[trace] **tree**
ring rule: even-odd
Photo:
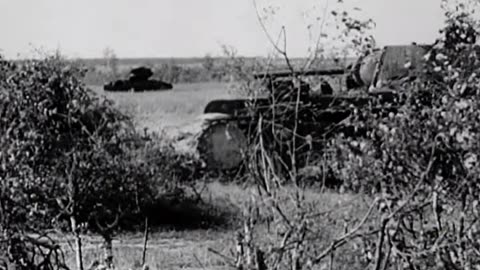
[[[109,71],[110,80],[112,80],[117,79],[119,75],[119,71],[118,66],[119,61],[115,52],[112,48],[108,47],[106,48],[105,48],[103,52],[103,56],[105,60],[105,64]]]
[[[31,269],[39,267],[38,263],[47,265],[47,269],[64,268],[59,249],[43,230],[54,228],[71,231],[76,237],[77,269],[83,269],[81,235],[87,229],[104,235],[107,249],[111,244],[111,239],[115,229],[122,226],[124,217],[139,214],[142,206],[151,202],[158,193],[158,187],[166,187],[167,172],[153,161],[147,160],[141,164],[139,160],[151,151],[155,151],[157,159],[172,153],[162,151],[166,148],[147,146],[145,139],[136,132],[129,117],[115,109],[111,101],[99,98],[81,82],[84,69],[57,57],[21,62],[0,61],[0,131],[0,226],[2,230],[0,248],[7,251],[9,263],[16,264],[17,269]],[[40,235],[39,239],[30,237],[31,232]],[[111,264],[111,258],[106,257],[106,265]],[[170,156],[167,160],[176,160]]]
[[[202,63],[203,68],[209,73],[210,73],[215,66],[215,59],[210,55],[208,54],[204,56]]]

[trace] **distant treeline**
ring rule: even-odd
[[[107,59],[93,59],[81,60],[88,69],[85,78],[85,83],[91,85],[102,85],[112,80],[127,79],[132,68],[143,66],[151,68],[154,74],[152,78],[175,84],[176,83],[186,83],[216,81],[229,81],[233,79],[231,75],[233,70],[238,63],[225,58],[203,57],[205,58],[165,59],[120,59],[113,63]],[[256,59],[245,59],[241,64],[243,69],[248,69],[253,72],[256,65]]]
[[[261,71],[269,68],[270,70],[286,68],[284,60],[280,59],[273,60],[259,57],[236,57],[234,58],[206,56],[202,58],[176,58],[168,59],[162,58],[114,59],[86,59],[80,60],[88,69],[85,78],[85,83],[91,85],[101,85],[114,80],[123,79],[127,79],[132,68],[143,66],[151,68],[154,73],[153,78],[174,84],[179,83],[210,82],[210,81],[225,82],[236,80],[239,73],[250,74],[256,71]],[[324,60],[320,66],[317,65],[313,68],[324,67],[322,68],[338,66],[330,60]],[[305,59],[295,58],[290,61],[297,66],[301,66]]]

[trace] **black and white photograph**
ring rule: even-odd
[[[49,0],[0,0],[0,270],[407,270],[480,270],[480,44],[480,0]]]

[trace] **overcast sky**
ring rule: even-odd
[[[109,46],[121,57],[181,57],[204,56],[205,54],[220,55],[222,44],[235,47],[239,54],[249,56],[266,55],[270,49],[269,43],[258,22],[253,0],[0,0],[0,53],[8,57],[27,56],[35,49],[52,50],[59,48],[66,55],[72,57],[101,57],[104,49]],[[409,43],[415,41],[422,43],[432,42],[438,34],[438,30],[443,21],[440,0],[344,0],[363,9],[361,15],[370,17],[378,23],[374,35],[379,45]],[[278,8],[276,16],[271,17],[266,26],[273,33],[277,34],[282,23],[286,26],[288,38],[288,48],[292,56],[305,56],[308,40],[306,26],[315,16],[322,16],[325,5],[334,8],[336,0],[257,0],[259,9],[271,5]]]

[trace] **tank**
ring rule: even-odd
[[[139,67],[131,70],[128,80],[118,80],[104,85],[104,91],[128,91],[141,92],[145,91],[166,90],[172,89],[173,85],[169,83],[158,80],[150,79],[154,72],[149,68],[143,67]]]
[[[203,131],[198,137],[198,144],[197,148],[200,158],[204,161],[207,168],[217,170],[232,170],[238,168],[247,159],[253,132],[259,126],[259,119],[274,120],[276,116],[272,113],[272,104],[281,109],[280,115],[285,117],[282,128],[277,128],[278,133],[269,135],[288,140],[291,135],[289,131],[295,127],[299,138],[305,138],[298,145],[305,144],[310,149],[321,150],[326,139],[340,132],[348,136],[355,136],[362,132],[354,129],[345,120],[351,115],[353,108],[358,108],[370,104],[379,102],[392,110],[396,108],[392,104],[396,102],[397,90],[388,88],[388,83],[405,77],[411,72],[422,68],[423,59],[428,50],[427,46],[410,45],[388,46],[359,57],[352,66],[346,69],[320,69],[301,72],[281,71],[254,74],[254,78],[263,81],[268,93],[267,97],[255,99],[216,100],[212,101],[205,107],[204,114],[221,114],[223,117],[208,120]],[[342,76],[345,80],[345,85],[343,89],[334,89],[324,80],[321,87],[327,91],[313,92],[311,86],[304,79],[309,76]],[[289,116],[296,107],[297,97],[299,102],[297,121]],[[286,154],[284,150],[278,149],[279,155]],[[300,167],[302,163],[300,159],[298,163]],[[297,156],[302,155],[301,150]]]

